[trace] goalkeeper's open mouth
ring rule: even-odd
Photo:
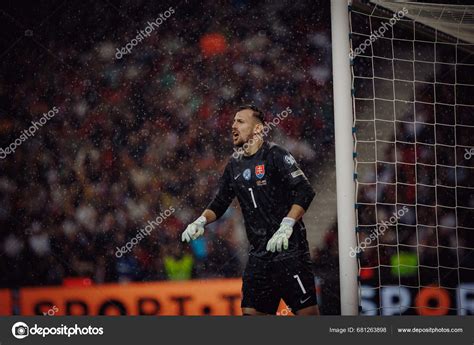
[[[233,131],[232,134],[232,136],[234,144],[238,141],[239,137],[239,133],[237,131]]]

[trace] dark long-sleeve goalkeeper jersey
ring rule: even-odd
[[[264,142],[259,150],[252,156],[231,157],[219,181],[218,192],[207,208],[213,211],[219,219],[236,196],[243,212],[246,231],[250,246],[249,254],[263,259],[276,260],[303,255],[309,255],[308,245],[305,226],[302,220],[297,221],[293,228],[293,232],[289,240],[289,248],[279,253],[273,253],[266,250],[267,242],[278,229],[282,219],[286,217],[293,204],[299,205],[306,211],[315,195],[310,183],[290,153],[274,143]]]

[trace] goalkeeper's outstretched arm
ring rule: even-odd
[[[225,212],[235,196],[235,194],[230,183],[230,163],[225,168],[224,172],[219,181],[219,188],[217,194],[198,219],[187,226],[181,237],[182,241],[191,242],[189,241],[194,240],[203,234],[205,225],[209,224],[220,218]]]

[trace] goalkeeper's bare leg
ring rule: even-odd
[[[320,315],[319,309],[318,305],[313,305],[315,306],[310,306],[299,310],[295,312],[296,315],[301,316],[305,316]]]

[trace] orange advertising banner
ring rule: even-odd
[[[36,288],[24,288],[20,290],[20,306],[22,315],[40,315],[45,313],[51,315],[207,315],[236,315],[240,313],[241,279],[223,279],[221,280],[202,280],[184,281],[93,285],[88,287],[58,287]]]
[[[10,290],[6,289],[0,289],[0,315],[4,316],[5,315],[11,315],[12,313],[12,298]]]
[[[241,279],[215,279],[209,280],[175,281],[139,283],[92,285],[88,287],[64,287],[24,288],[20,289],[20,309],[22,315],[177,315],[241,315],[240,303],[241,297]],[[282,302],[281,308],[285,308]]]

